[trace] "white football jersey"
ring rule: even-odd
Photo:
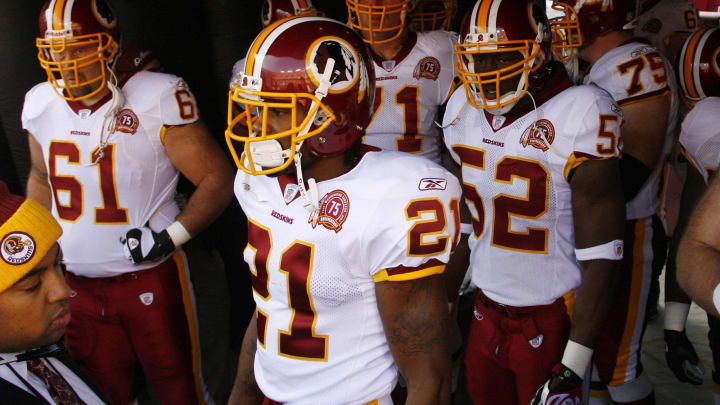
[[[458,179],[437,164],[408,154],[388,151],[372,151],[366,153],[354,169],[334,179],[318,182],[320,212],[312,218],[304,206],[293,177],[252,176],[238,171],[235,182],[235,194],[248,219],[248,244],[243,254],[251,270],[258,318],[258,344],[255,356],[255,377],[260,388],[269,398],[290,405],[308,404],[339,405],[363,404],[389,394],[395,386],[397,372],[386,338],[375,297],[375,282],[386,280],[409,280],[442,272],[459,234],[459,216],[457,209],[461,193]]]
[[[174,196],[179,174],[168,158],[163,143],[166,126],[189,124],[199,119],[195,98],[181,78],[166,74],[141,71],[130,77],[122,87],[126,102],[116,116],[113,131],[104,135],[107,144],[103,157],[94,164],[101,142],[100,135],[105,115],[111,103],[98,103],[96,109],[89,109],[76,102],[68,102],[57,96],[49,83],[41,83],[27,93],[22,114],[22,126],[41,146],[53,194],[52,212],[64,230],[59,241],[67,268],[75,274],[87,277],[106,277],[153,267],[156,263],[133,265],[124,255],[120,240],[129,229],[148,225],[158,233],[174,221],[179,212]]]
[[[531,111],[513,120],[510,116],[494,116],[480,109],[467,107],[457,123],[446,128],[444,134],[446,144],[452,156],[461,166],[464,197],[472,216],[473,233],[470,237],[472,282],[490,298],[503,304],[515,306],[529,306],[549,304],[581,284],[581,272],[574,253],[574,233],[570,186],[567,180],[571,170],[587,160],[612,158],[620,156],[619,129],[622,118],[620,109],[606,92],[594,86],[578,86],[567,88]],[[457,89],[449,101],[444,120],[445,126],[454,120],[466,100],[465,91]]]
[[[646,182],[636,196],[626,204],[626,216],[628,220],[643,218],[653,215],[658,209],[660,202],[660,186],[664,162],[671,150],[678,120],[678,94],[673,70],[670,63],[653,47],[639,42],[632,42],[613,49],[605,54],[593,64],[585,80],[585,84],[594,84],[607,91],[620,106],[669,93],[671,94],[671,105],[667,119],[667,125],[662,153]]]
[[[363,139],[363,143],[385,149],[419,154],[436,162],[440,161],[442,130],[434,123],[438,109],[448,98],[456,75],[453,48],[457,40],[457,33],[442,31],[430,31],[415,34],[416,39],[405,46],[394,60],[384,61],[373,55],[376,79],[375,113]]]
[[[638,24],[634,31],[634,35],[648,40],[663,55],[667,58],[674,58],[675,55],[668,55],[668,51],[667,47],[674,36],[692,32],[699,27],[699,19],[697,7],[688,0],[660,0],[651,8],[646,12],[640,15],[638,19]]]
[[[699,101],[683,120],[680,137],[680,142],[685,155],[702,176],[707,184],[711,173],[717,170],[720,163],[720,127],[717,122],[720,115],[720,97],[709,97]]]

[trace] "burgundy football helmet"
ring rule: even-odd
[[[503,114],[508,111],[526,94],[531,77],[531,73],[537,71],[543,64],[550,47],[550,36],[547,19],[542,11],[529,0],[478,0],[466,15],[461,26],[459,42],[455,47],[456,63],[458,74],[464,85],[468,102],[475,107],[485,109],[494,114]],[[488,67],[484,61],[501,55],[506,55],[517,62],[497,68]],[[504,81],[512,81],[514,89],[510,91],[502,91]]]
[[[683,95],[686,101],[693,104],[707,97],[720,97],[720,28],[710,28],[706,27],[696,31],[687,38],[682,45],[677,62],[677,72]]]
[[[438,30],[450,30],[452,21],[457,10],[457,0],[419,0],[412,13],[411,26],[415,32]]]
[[[551,30],[553,34],[553,53],[556,59],[565,62],[571,58],[574,49],[588,44],[600,35],[610,31],[629,30],[635,27],[639,4],[638,0],[554,0],[551,8],[561,14],[561,16],[550,19]]]
[[[390,42],[397,38],[402,34],[406,24],[410,21],[409,16],[416,4],[417,0],[387,0],[375,1],[345,0],[348,12],[348,25],[359,32],[365,33],[363,39],[366,43],[373,44],[380,44]]]
[[[310,0],[264,0],[261,12],[261,20],[264,28],[272,23],[281,19],[293,16],[324,16],[324,14],[316,9]]]
[[[114,12],[105,0],[76,0],[72,1],[48,0],[42,8],[39,20],[40,30],[40,37],[36,39],[40,64],[46,71],[48,80],[60,97],[70,100],[78,100],[90,97],[101,91],[106,84],[109,68],[119,49],[119,36],[117,20]],[[96,63],[101,65],[100,74],[89,78],[84,74],[79,74],[79,70]],[[69,89],[96,84],[100,84],[94,91],[80,96],[74,96]],[[96,48],[96,51],[78,57],[74,56],[73,51],[89,47]]]
[[[367,50],[360,36],[347,26],[328,17],[292,17],[267,27],[258,35],[248,50],[243,69],[232,81],[229,96],[228,121],[226,140],[237,166],[242,170],[253,175],[274,173],[289,167],[302,143],[306,142],[312,154],[324,157],[341,154],[351,147],[362,135],[369,124],[373,110],[375,89],[374,70]],[[291,128],[273,134],[265,118],[271,110],[284,109],[292,118]],[[263,117],[261,127],[254,133],[241,132],[253,127],[258,117]],[[241,156],[236,153],[233,141],[245,144]],[[289,148],[283,149],[279,141],[283,137],[291,140]],[[298,105],[308,114],[299,123]]]

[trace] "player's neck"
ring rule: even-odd
[[[104,85],[102,89],[96,94],[90,97],[78,101],[86,107],[91,107],[108,95],[110,91],[107,85]]]
[[[408,29],[403,29],[403,31],[399,37],[393,40],[386,43],[376,44],[371,44],[370,46],[373,52],[379,56],[384,60],[390,60],[394,59],[397,54],[401,51],[409,35]]]
[[[335,156],[319,158],[309,167],[303,167],[303,177],[306,179],[313,178],[318,182],[332,179],[338,177],[351,169],[352,165],[346,164],[343,153]]]
[[[613,31],[597,37],[589,44],[583,47],[580,51],[580,57],[592,65],[604,55],[633,37],[630,31]]]

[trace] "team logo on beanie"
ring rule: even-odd
[[[33,238],[28,234],[21,232],[11,232],[2,238],[0,245],[0,255],[5,263],[12,265],[22,265],[31,260],[35,253],[36,249],[36,244]]]

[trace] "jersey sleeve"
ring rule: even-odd
[[[601,89],[587,86],[587,91],[582,92],[572,107],[576,112],[571,111],[570,117],[577,117],[577,120],[568,120],[568,133],[575,134],[572,141],[572,149],[564,168],[564,177],[567,181],[570,172],[584,162],[590,160],[601,160],[620,156],[622,145],[620,127],[622,120],[622,111],[609,94]]]
[[[446,70],[441,76],[440,90],[439,94],[443,99],[438,100],[438,104],[442,104],[448,101],[453,91],[457,86],[456,78],[457,76],[455,61],[454,47],[457,42],[458,35],[455,32],[441,31],[443,33],[442,42],[439,47],[441,53],[443,57],[443,65]]]
[[[691,163],[703,177],[706,183],[708,182],[711,172],[716,171],[720,163],[720,129],[717,125],[717,117],[720,112],[720,98],[710,98],[702,101],[695,106],[686,117],[683,123],[679,140],[681,144],[683,153]]]
[[[598,86],[609,92],[618,105],[622,106],[633,103],[666,95],[671,91],[668,85],[668,77],[670,73],[669,62],[654,48],[648,45],[638,43],[633,46],[628,46],[616,51],[608,60],[602,63],[597,72],[591,72],[591,81]]]
[[[58,97],[49,88],[50,85],[46,82],[44,82],[35,86],[26,93],[21,115],[21,121],[22,129],[27,133],[35,136],[35,119],[41,115],[51,99],[50,97]]]
[[[177,77],[162,93],[160,100],[160,118],[164,126],[173,126],[189,124],[198,120],[199,116],[197,104],[194,96],[186,82]]]
[[[417,176],[406,176],[394,182],[386,189],[374,215],[365,228],[364,238],[367,242],[368,266],[371,275],[376,282],[385,281],[405,281],[442,273],[451,253],[459,239],[459,204],[461,193],[459,183],[455,177],[440,167]]]

